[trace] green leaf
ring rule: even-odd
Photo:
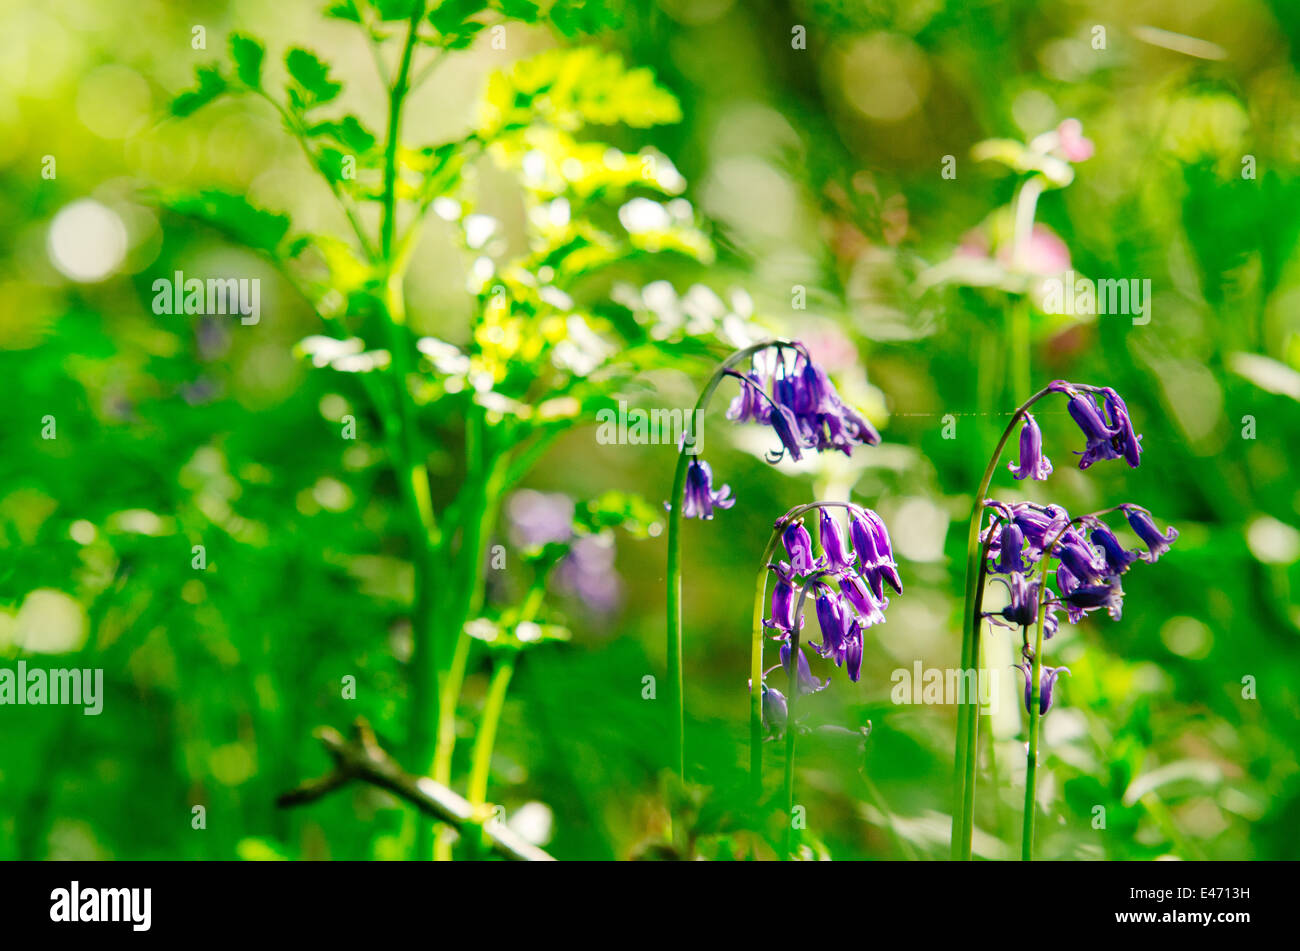
[[[548,17],[557,30],[566,36],[573,37],[580,33],[593,34],[622,26],[622,18],[619,12],[611,7],[603,0],[558,0],[549,8]]]
[[[540,7],[529,0],[497,0],[496,5],[505,16],[525,22],[530,23],[536,22],[540,15]]]
[[[437,8],[429,13],[427,19],[442,38],[440,43],[436,44],[448,49],[463,49],[471,44],[475,35],[487,26],[484,23],[470,19],[487,8],[487,0],[445,0]]]
[[[165,201],[165,206],[176,213],[196,218],[217,228],[251,249],[274,253],[289,229],[289,220],[286,216],[257,208],[241,196],[215,190],[205,190],[197,196],[181,196]]]
[[[370,0],[372,6],[378,14],[381,21],[396,21],[409,19],[414,9],[414,0]]]
[[[325,11],[326,16],[332,18],[361,24],[362,20],[360,11],[355,0],[343,0],[328,7]]]
[[[260,89],[262,68],[265,49],[256,39],[240,34],[232,34],[229,41],[236,74],[242,83],[252,89]]]
[[[328,66],[312,53],[302,48],[292,48],[286,56],[286,67],[300,89],[307,96],[295,96],[295,103],[303,108],[324,104],[334,99],[342,89],[341,84],[330,80]]]
[[[446,34],[460,32],[467,19],[486,9],[487,5],[486,0],[445,0],[428,14],[428,21],[441,33]]]
[[[178,117],[187,117],[228,91],[228,84],[216,64],[197,67],[196,76],[198,83],[197,88],[180,94],[171,103],[171,113]]]
[[[348,115],[339,120],[330,120],[315,124],[308,130],[310,135],[330,138],[357,155],[365,154],[373,148],[376,142],[376,136],[366,128],[362,122],[354,115]]]

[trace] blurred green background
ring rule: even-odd
[[[449,60],[412,101],[408,134],[432,142],[465,130],[490,72],[556,44],[592,43],[649,68],[682,102],[682,123],[619,133],[623,147],[655,146],[675,162],[719,252],[711,267],[669,259],[623,279],[747,292],[762,324],[808,342],[885,435],[881,448],[771,467],[760,459],[771,438],[711,416],[709,462],[740,500],[712,522],[685,525],[686,683],[693,833],[700,856],[745,854],[733,812],[745,777],[749,616],[754,572],[773,519],[797,503],[852,494],[888,521],[907,589],[869,636],[860,684],[841,676],[810,704],[819,720],[873,728],[865,753],[811,740],[802,749],[798,799],[808,807],[809,838],[833,858],[946,857],[955,708],[891,703],[892,671],[957,663],[965,531],[973,493],[1001,427],[1020,400],[1003,326],[1020,293],[928,279],[1013,197],[1016,177],[970,152],[984,138],[1030,139],[1075,116],[1097,149],[1068,186],[1040,198],[1037,219],[1063,241],[1078,274],[1151,280],[1151,322],[1030,313],[1033,388],[1059,377],[1114,387],[1125,396],[1146,450],[1142,467],[1071,468],[1077,434],[1057,403],[1040,416],[1055,477],[1030,487],[999,475],[996,496],[1058,501],[1075,513],[1132,500],[1183,533],[1171,555],[1127,578],[1124,618],[1061,627],[1050,658],[1071,667],[1046,726],[1039,855],[1052,858],[1300,858],[1299,495],[1291,459],[1300,440],[1300,74],[1300,9],[1284,0],[1076,2],[662,0],[613,6],[622,25],[572,40],[543,26],[513,26],[505,52],[481,39]],[[346,108],[381,128],[382,91],[363,43],[312,3],[3,2],[0,17],[0,374],[12,399],[0,427],[0,660],[105,668],[105,714],[84,718],[79,708],[0,707],[0,858],[400,858],[405,810],[389,796],[357,786],[303,810],[276,810],[274,797],[328,766],[310,731],[365,715],[396,746],[404,736],[411,572],[401,550],[397,495],[377,442],[339,446],[336,422],[362,400],[354,384],[295,357],[294,345],[322,327],[272,268],[211,229],[159,209],[149,189],[222,187],[293,216],[299,228],[342,231],[343,220],[270,109],[237,99],[185,120],[165,118],[167,105],[235,29],[318,52],[347,83]],[[664,828],[666,743],[661,707],[642,699],[642,677],[664,671],[663,540],[618,537],[613,554],[549,593],[574,637],[523,656],[501,724],[490,794],[516,826],[563,859],[639,856]],[[599,446],[590,421],[558,442],[530,479],[530,489],[587,499],[613,488],[665,500],[675,459],[667,446]],[[1011,641],[1002,633],[985,642],[1004,669],[994,762],[983,763],[975,851],[986,858],[1016,855],[1024,765]],[[406,288],[413,327],[459,343],[468,334],[467,258],[435,227],[419,245]],[[179,270],[261,277],[261,323],[154,315],[151,282]],[[670,368],[648,374],[632,397],[643,405],[689,406],[704,377]],[[461,712],[467,725],[484,702],[488,668],[474,655]],[[507,179],[484,187],[507,224],[516,205]],[[196,538],[207,546],[207,571],[190,567]],[[206,51],[191,48],[193,26],[206,27]],[[342,698],[342,677],[357,677],[357,699]],[[191,828],[192,806],[206,807],[206,829]],[[42,439],[43,417],[56,417],[57,439]]]

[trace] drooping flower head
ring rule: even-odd
[[[1036,615],[1025,600],[1036,600],[1043,573],[1043,558],[1055,563],[1056,595],[1045,591],[1045,637],[1050,637],[1057,627],[1053,612],[1058,606],[1065,609],[1070,623],[1076,623],[1096,611],[1103,610],[1114,620],[1121,619],[1124,592],[1119,578],[1138,560],[1150,561],[1165,551],[1177,536],[1176,529],[1162,535],[1144,509],[1130,505],[1120,506],[1149,550],[1126,551],[1112,529],[1097,515],[1087,515],[1073,521],[1061,506],[1038,506],[1034,503],[1011,503],[987,502],[986,506],[1002,523],[1002,528],[992,536],[986,568],[1007,586],[1012,602],[1001,611],[984,612],[984,616],[1005,627],[1028,626],[1036,622]],[[1032,541],[1025,539],[1022,552],[1019,525],[1032,526]],[[983,542],[990,539],[991,526],[980,535]]]
[[[726,415],[729,420],[738,423],[756,422],[762,424],[769,423],[772,409],[763,395],[762,381],[752,369],[744,378],[737,395],[731,404]]]
[[[1032,414],[1026,413],[1020,437],[1020,459],[1018,463],[1008,463],[1008,469],[1014,473],[1017,480],[1028,478],[1040,481],[1044,480],[1054,471],[1051,462],[1042,452],[1042,432]]]
[[[833,660],[838,664],[842,663],[844,646],[854,616],[847,607],[844,599],[833,591],[829,586],[824,586],[817,596],[816,609],[818,620],[822,635],[822,643],[812,645],[822,656]]]
[[[998,573],[1018,573],[1030,571],[1031,565],[1025,561],[1023,533],[1013,520],[1003,524],[1000,532],[997,558],[993,564],[993,570]]]
[[[1080,453],[1079,468],[1086,469],[1098,461],[1122,458],[1134,469],[1140,464],[1141,436],[1134,432],[1125,403],[1113,389],[1096,387],[1059,380],[1053,382],[1048,389],[1068,395],[1067,410],[1085,436],[1086,442],[1085,449]],[[1097,396],[1102,399],[1102,407],[1098,405]]]
[[[1092,584],[1082,583],[1071,587],[1070,591],[1061,596],[1073,615],[1084,616],[1092,611],[1104,608],[1112,620],[1120,620],[1122,616],[1122,607],[1123,591],[1117,578],[1107,582]]]
[[[888,583],[897,593],[902,594],[902,585],[893,556],[891,542],[886,526],[876,513],[869,509],[855,510],[851,512],[850,535],[866,579],[878,601],[884,599],[883,584]]]
[[[763,622],[771,636],[781,641],[781,666],[788,678],[791,671],[794,633],[802,630],[804,599],[812,597],[821,639],[808,644],[818,656],[846,670],[850,680],[856,682],[861,674],[866,629],[884,622],[889,602],[882,591],[885,582],[901,593],[901,585],[885,524],[874,511],[855,505],[844,505],[851,513],[849,539],[828,509],[839,503],[826,503],[813,506],[821,509],[819,523],[823,558],[813,558],[811,537],[796,513],[808,510],[803,506],[776,521],[789,560],[768,566],[776,576],[770,614]],[[828,684],[813,676],[801,644],[796,669],[800,695],[822,689]]]
[[[1023,653],[1027,660],[1019,666],[1026,678],[1025,705],[1032,714],[1031,663],[1034,652],[1029,643],[1029,629],[1042,618],[1042,638],[1050,638],[1059,627],[1055,612],[1063,607],[1071,624],[1103,609],[1113,621],[1122,619],[1124,592],[1120,580],[1137,560],[1155,562],[1179,535],[1172,527],[1162,534],[1148,512],[1139,506],[1125,504],[1074,519],[1060,506],[1026,502],[1008,503],[990,499],[982,502],[991,519],[980,525],[979,539],[986,557],[981,567],[1007,588],[1010,603],[1000,610],[981,613],[997,626],[1022,629],[1024,638]],[[1134,469],[1140,464],[1141,436],[1135,433],[1125,401],[1111,388],[1056,380],[1046,390],[1067,396],[1067,411],[1085,437],[1085,448],[1079,452],[1079,468],[1085,470],[1098,461],[1123,458]],[[1020,461],[1008,466],[1017,479],[1045,479],[1053,469],[1042,453],[1042,434],[1027,407],[1046,393],[1039,393],[1023,408],[1024,422],[1020,437]],[[1129,552],[1101,516],[1121,510],[1147,549]],[[1052,705],[1052,690],[1058,676],[1068,668],[1041,667],[1039,712],[1045,714]],[[1077,128],[1061,125],[1061,136],[1078,135],[1077,148],[1086,143]],[[1057,594],[1045,587],[1048,575],[1054,566]]]
[[[788,706],[785,696],[776,687],[770,687],[764,683],[761,687],[761,707],[763,724],[771,734],[780,735],[784,733],[788,714]]]
[[[802,626],[802,616],[796,620],[796,594],[794,586],[794,569],[786,561],[775,564],[769,564],[768,568],[777,575],[777,581],[774,587],[771,602],[771,616],[764,621],[765,626],[772,628],[784,635],[788,635],[792,631],[797,623]]]
[[[782,540],[790,560],[790,565],[795,573],[801,575],[809,574],[820,567],[821,562],[813,556],[812,538],[800,519],[789,524],[783,531]]]
[[[1061,673],[1071,673],[1067,667],[1050,667],[1043,664],[1040,668],[1039,689],[1039,709],[1040,715],[1045,715],[1051,708],[1053,701],[1053,691],[1055,683]],[[1016,666],[1025,677],[1024,703],[1027,712],[1032,712],[1032,664],[1027,660]]]
[[[864,416],[844,403],[824,369],[813,359],[805,346],[797,342],[778,342],[755,354],[748,371],[743,373],[727,368],[722,374],[739,382],[740,389],[727,410],[727,418],[739,424],[752,423],[770,426],[778,443],[766,456],[771,464],[786,458],[799,462],[808,451],[819,452],[834,449],[849,455],[856,446],[879,444],[881,436]],[[715,502],[711,507],[684,505],[682,514],[686,517],[709,517],[713,507],[724,507]]]
[[[845,571],[850,570],[856,559],[855,553],[849,549],[839,522],[831,513],[828,508],[821,508],[819,531],[823,551],[829,568],[833,571]]]
[[[986,612],[985,616],[995,623],[1012,629],[1027,628],[1037,623],[1039,604],[1039,591],[1042,581],[1039,576],[1032,579],[1024,573],[1013,573],[1004,578],[993,579],[1004,584],[1009,594],[1009,604],[997,612]],[[1055,614],[1058,602],[1049,588],[1044,594],[1044,637],[1049,640],[1058,630],[1058,621]]]
[[[1109,573],[1113,575],[1120,575],[1126,572],[1133,562],[1139,557],[1138,553],[1126,550],[1112,530],[1102,522],[1098,522],[1092,529],[1090,536],[1091,542],[1099,548],[1105,560]]]
[[[714,508],[728,509],[735,504],[735,499],[730,497],[730,486],[724,485],[715,492],[712,486],[712,470],[708,463],[694,456],[688,464],[683,511],[683,517],[690,518],[712,519]]]
[[[859,617],[865,626],[869,627],[884,621],[884,609],[889,604],[887,599],[877,600],[870,589],[859,574],[852,572],[846,572],[840,575],[838,582],[843,595],[857,612]]]
[[[798,669],[797,680],[800,694],[812,694],[822,690],[829,685],[829,680],[823,681],[813,676],[810,667],[807,657],[801,647],[798,653]],[[790,673],[791,646],[785,643],[780,650],[781,665],[788,677]]]
[[[1133,530],[1147,547],[1148,551],[1139,555],[1142,560],[1153,563],[1171,547],[1171,543],[1176,540],[1179,534],[1175,528],[1171,527],[1163,535],[1156,526],[1149,512],[1137,506],[1130,505],[1125,507],[1125,513],[1128,521]]]

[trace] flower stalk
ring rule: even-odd
[[[667,634],[666,654],[669,692],[671,749],[673,766],[679,779],[685,779],[685,719],[683,677],[681,528],[688,464],[698,453],[702,434],[696,430],[717,388],[735,366],[763,351],[773,348],[795,348],[796,343],[783,339],[771,339],[736,351],[718,366],[700,393],[686,427],[685,437],[678,453],[668,513],[667,544],[667,592],[666,596]]]
[[[980,646],[979,639],[986,562],[980,540],[980,530],[986,497],[1002,453],[1016,426],[1025,416],[1031,407],[1052,390],[1046,386],[1027,399],[1013,414],[990,459],[976,494],[968,530],[965,596],[963,616],[966,626],[962,642],[961,665],[963,676],[969,671],[978,671]],[[960,814],[954,817],[951,854],[952,859],[970,859],[972,846],[978,722],[978,696],[969,691],[959,706],[954,771],[954,803],[959,804]]]

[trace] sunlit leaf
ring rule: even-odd
[[[305,109],[332,101],[341,91],[341,84],[329,79],[329,68],[311,52],[301,48],[292,48],[286,56],[286,66],[297,86],[290,89],[291,96],[299,107]]]
[[[214,64],[196,68],[197,88],[179,94],[171,103],[171,114],[180,117],[187,117],[228,91],[228,83]]]
[[[230,38],[230,47],[236,75],[243,84],[253,89],[260,89],[263,59],[265,51],[263,46],[253,38],[240,34],[232,34]]]
[[[215,190],[205,190],[197,196],[184,196],[167,200],[166,205],[174,212],[203,220],[253,249],[269,252],[274,252],[289,229],[289,220],[286,216],[257,208],[241,196]]]

